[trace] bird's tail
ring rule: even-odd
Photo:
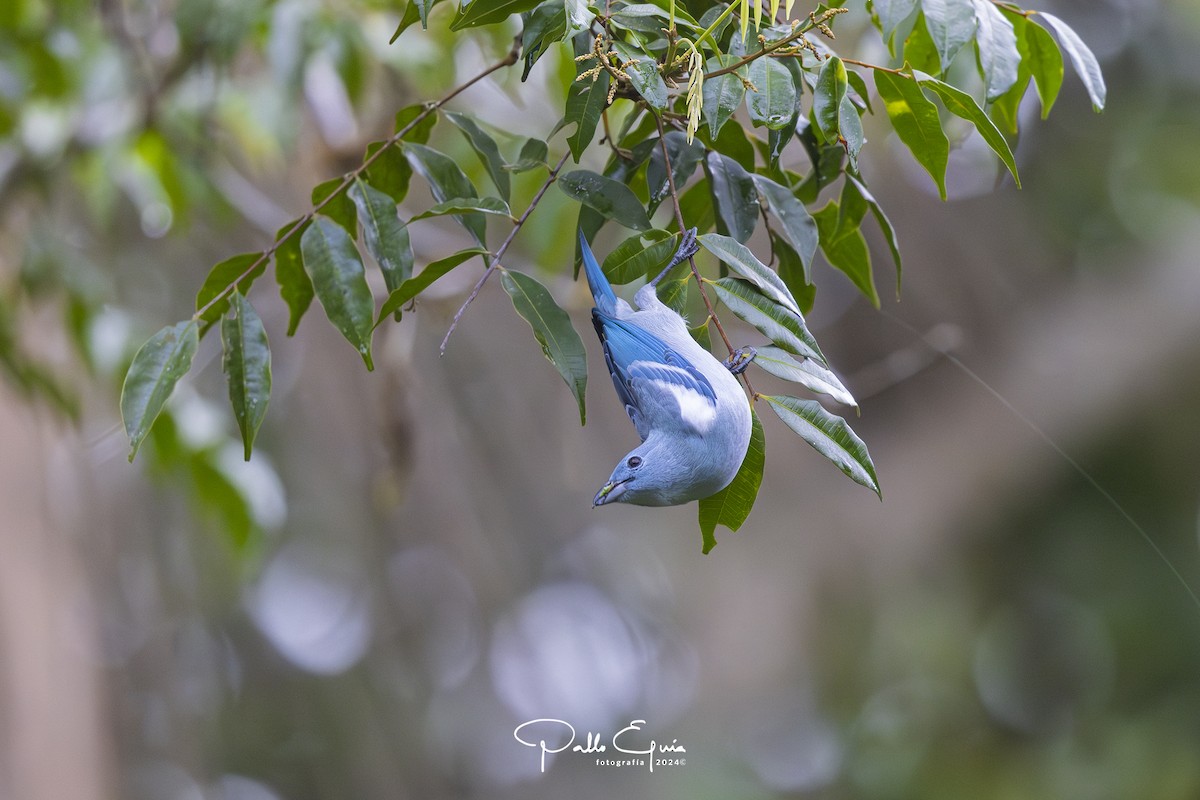
[[[582,231],[579,231],[579,242],[586,274],[589,285],[596,306],[603,314],[612,314],[616,307],[616,296],[608,280],[605,276],[592,251]]]

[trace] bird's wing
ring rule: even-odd
[[[674,427],[704,434],[716,420],[716,395],[708,379],[688,361],[653,334],[628,321],[614,318],[594,310],[593,322],[603,346],[606,361],[618,395],[644,441],[651,429],[657,427]]]

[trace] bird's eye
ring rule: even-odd
[[[627,461],[627,466],[632,469],[639,467],[642,463],[642,458],[638,456],[631,456]]]

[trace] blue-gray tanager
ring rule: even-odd
[[[752,426],[749,402],[733,373],[750,362],[745,358],[724,365],[691,337],[684,319],[657,299],[656,285],[671,269],[697,252],[694,229],[685,233],[678,252],[664,271],[635,294],[638,311],[616,296],[581,231],[579,236],[585,271],[595,303],[592,316],[617,393],[643,442],[623,457],[594,499],[594,506],[617,502],[648,506],[676,505],[710,496],[727,486],[735,477],[747,452]]]

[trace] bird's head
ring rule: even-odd
[[[675,505],[686,500],[678,496],[680,487],[689,484],[685,478],[687,459],[681,457],[681,453],[662,446],[650,439],[623,457],[613,471],[608,481],[594,497],[593,507],[614,503],[623,503],[645,506]]]

